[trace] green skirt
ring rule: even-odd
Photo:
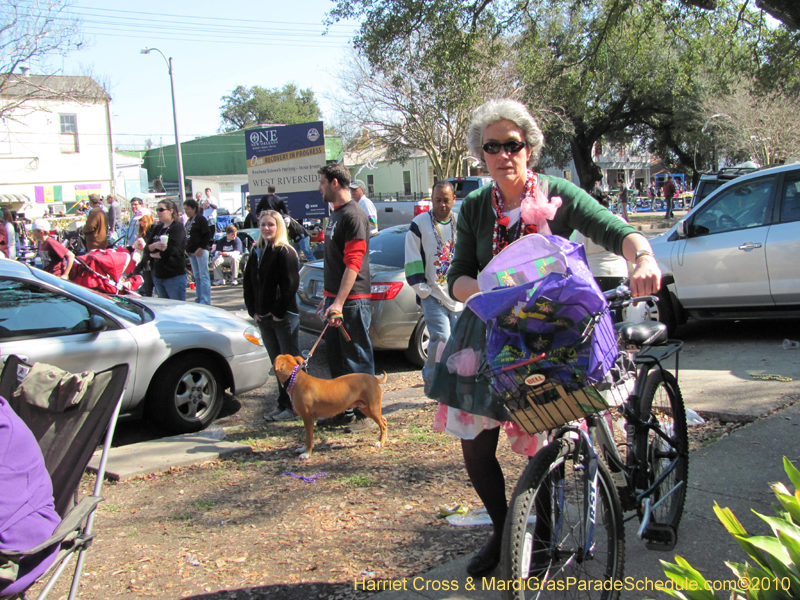
[[[494,395],[488,382],[482,378],[478,379],[475,373],[460,374],[450,371],[446,363],[450,357],[464,350],[471,349],[481,358],[476,366],[480,367],[483,363],[486,340],[486,324],[466,307],[458,319],[439,361],[435,365],[431,387],[428,396],[446,405],[466,412],[500,421],[510,421],[511,418],[505,407]]]

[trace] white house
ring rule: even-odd
[[[391,197],[402,199],[422,198],[430,196],[432,187],[435,181],[433,168],[427,156],[421,151],[416,152],[404,162],[389,162],[385,157],[385,148],[345,152],[344,163],[350,171],[352,178],[361,180],[365,183],[367,196],[371,199],[377,201]]]
[[[0,120],[0,202],[6,202],[14,212],[23,212],[28,218],[44,215],[50,207],[68,209],[92,193],[102,194],[115,193],[113,143],[112,138],[110,97],[91,77],[79,76],[4,75],[8,83],[0,88],[0,104],[7,106],[19,103],[21,97],[26,101],[7,112]]]

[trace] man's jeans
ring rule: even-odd
[[[195,281],[196,293],[195,302],[210,305],[211,303],[210,277],[208,268],[209,250],[203,250],[202,254],[199,258],[192,253],[188,254]]]
[[[296,357],[300,354],[299,345],[299,314],[287,312],[284,318],[279,321],[273,320],[272,316],[262,317],[258,324],[265,347],[272,362],[281,354],[289,354]],[[279,391],[278,406],[281,410],[292,408],[291,399],[278,379],[278,387]]]
[[[302,251],[302,253],[307,261],[311,261],[315,260],[310,244],[310,238],[307,236],[301,238],[299,242],[295,243],[294,246],[299,255]]]
[[[187,276],[184,272],[184,274],[165,279],[160,279],[154,276],[153,279],[155,289],[158,297],[163,298],[185,301],[186,295]]]
[[[421,300],[421,306],[430,337],[428,347],[427,358],[422,370],[423,381],[428,383],[428,378],[432,375],[435,363],[437,345],[446,344],[457,319],[461,313],[448,310],[440,301],[430,294],[429,296]]]
[[[372,344],[369,338],[369,328],[371,321],[370,299],[351,299],[345,301],[343,308],[343,325],[351,340],[347,341],[337,327],[329,327],[325,333],[326,351],[331,376],[335,378],[349,373],[363,373],[374,374],[374,361]],[[333,302],[333,298],[325,298],[325,311]]]

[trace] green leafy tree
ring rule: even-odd
[[[414,27],[425,27],[429,61],[443,73],[453,70],[459,75],[469,70],[484,43],[506,44],[509,70],[494,95],[515,95],[520,87],[529,106],[550,108],[550,119],[543,119],[546,141],[543,163],[563,167],[571,156],[582,186],[588,189],[601,174],[591,151],[600,139],[620,143],[651,139],[656,128],[663,129],[662,144],[673,149],[677,161],[691,164],[694,157],[684,136],[675,130],[687,126],[682,117],[696,107],[709,78],[733,72],[732,62],[741,56],[738,45],[747,41],[753,30],[735,31],[742,18],[731,2],[723,0],[713,13],[679,4],[656,1],[604,0],[600,2],[560,0],[488,0],[464,3],[454,0],[409,3],[402,1],[340,0],[331,17],[360,17],[364,21],[355,42],[377,70],[404,60],[402,38]],[[691,130],[702,128],[691,121]]]
[[[220,108],[222,123],[219,131],[225,132],[265,124],[292,124],[316,121],[321,120],[321,111],[312,89],[300,89],[293,83],[288,83],[281,88],[268,89],[258,86],[247,87],[238,85],[229,95],[222,97],[223,104]]]

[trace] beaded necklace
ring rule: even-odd
[[[523,219],[521,212],[515,233],[512,238],[508,235],[509,217],[503,214],[503,200],[497,182],[494,182],[492,189],[492,205],[497,215],[494,226],[492,252],[494,256],[504,249],[508,244],[525,235],[535,233],[539,230],[535,224],[526,224]],[[533,196],[538,179],[536,174],[532,171],[528,170],[525,184],[522,195],[523,200],[529,196]]]

